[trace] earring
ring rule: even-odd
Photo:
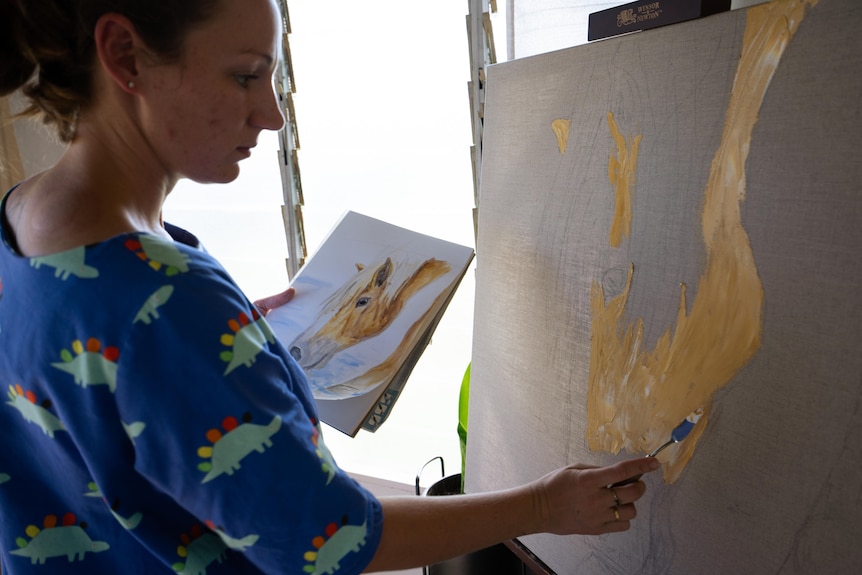
[[[132,89],[136,86],[135,85],[134,81],[130,80],[127,83],[128,88]]]

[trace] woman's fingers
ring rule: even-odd
[[[607,503],[609,507],[613,507],[636,502],[644,495],[646,488],[644,482],[639,481],[622,487],[611,487],[605,488],[607,493],[603,498]]]
[[[647,473],[654,471],[660,467],[659,461],[653,457],[637,457],[639,458],[628,459],[606,467],[592,470],[592,478],[596,481],[598,485],[608,486],[613,485],[622,485],[628,480]]]
[[[540,482],[547,501],[545,508],[550,511],[547,530],[554,533],[565,534],[574,533],[593,534],[627,530],[636,515],[635,502],[644,495],[647,486],[640,480],[622,487],[610,488],[611,483],[632,475],[649,472],[657,465],[657,461],[647,461],[641,457],[601,468],[573,465],[548,475]]]
[[[295,292],[294,288],[289,288],[284,291],[277,294],[256,300],[254,304],[258,309],[265,317],[269,311],[287,303],[293,298]]]

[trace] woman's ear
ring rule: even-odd
[[[128,18],[116,13],[106,13],[100,17],[96,24],[94,32],[94,39],[97,56],[108,78],[112,80],[125,92],[133,93],[138,75],[139,60],[143,54],[143,45],[132,23]]]

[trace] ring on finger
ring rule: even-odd
[[[620,520],[620,515],[618,506],[613,508],[615,520],[618,521]]]
[[[620,505],[620,500],[615,490],[614,489],[610,489],[611,492],[614,500],[615,505],[618,506]]]

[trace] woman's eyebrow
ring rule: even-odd
[[[272,65],[274,61],[274,57],[271,54],[254,49],[245,49],[239,53],[258,56],[265,60],[268,65]]]

